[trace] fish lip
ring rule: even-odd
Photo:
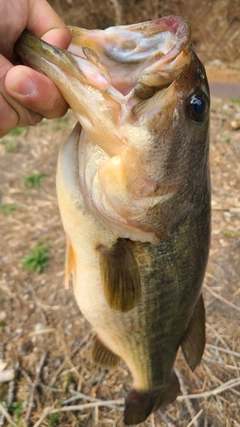
[[[22,34],[17,41],[15,45],[15,50],[19,56],[28,63],[29,54],[34,56],[38,56],[59,67],[63,70],[77,77],[82,76],[82,73],[75,58],[75,55],[68,51],[59,47],[54,46],[40,39],[27,30],[25,30]]]

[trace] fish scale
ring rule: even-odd
[[[180,345],[191,371],[200,363],[205,343],[205,314],[201,289],[208,257],[210,237],[210,185],[208,160],[209,142],[209,90],[204,68],[192,49],[189,23],[181,17],[171,16],[148,22],[126,26],[112,27],[105,30],[87,30],[70,26],[73,38],[68,51],[51,46],[25,31],[17,43],[16,50],[24,61],[53,80],[80,121],[60,150],[57,171],[57,192],[60,211],[67,239],[65,284],[73,274],[74,293],[81,311],[96,331],[92,349],[92,359],[105,368],[115,368],[122,358],[132,373],[133,385],[126,397],[124,419],[126,425],[142,423],[153,411],[172,402],[180,392],[179,381],[174,370],[174,364]]]

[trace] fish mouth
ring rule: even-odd
[[[16,45],[16,51],[26,63],[51,77],[49,70],[49,63],[55,71],[57,68],[85,84],[92,85],[103,91],[116,89],[121,94],[125,96],[132,90],[141,99],[146,99],[154,95],[155,91],[166,87],[172,83],[181,72],[183,67],[190,62],[189,50],[191,33],[189,23],[183,17],[171,16],[143,23],[109,28],[105,30],[87,30],[75,27],[69,27],[72,35],[72,42],[68,50],[61,49],[50,45],[26,31],[22,35]]]

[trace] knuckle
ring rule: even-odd
[[[19,119],[17,125],[18,126],[22,127],[27,126],[34,126],[42,121],[43,117],[43,116],[39,114],[26,109],[23,109],[19,115]]]
[[[55,90],[51,92],[51,97],[49,100],[48,107],[46,111],[45,112],[44,116],[49,119],[60,117],[64,115],[67,112],[68,106],[67,104],[60,93],[56,88]]]
[[[0,95],[0,137],[2,137],[12,130],[17,124],[19,118],[17,113],[5,100],[1,94]]]
[[[15,126],[19,126],[23,127],[28,126],[33,126],[37,124],[42,121],[43,117],[41,114],[35,112],[28,109],[15,101],[14,100],[11,106],[11,99],[6,100],[4,96],[0,92],[0,137],[2,137],[11,131]]]

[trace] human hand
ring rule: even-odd
[[[34,125],[41,121],[43,117],[51,119],[64,115],[68,107],[54,83],[45,76],[28,67],[21,65],[12,66],[13,64],[20,63],[14,52],[14,44],[24,29],[26,28],[37,36],[40,37],[49,43],[63,48],[67,48],[71,40],[71,36],[66,26],[58,15],[55,13],[46,0],[0,0],[0,16],[2,17],[0,25],[0,137],[5,136],[14,126],[23,126]]]

